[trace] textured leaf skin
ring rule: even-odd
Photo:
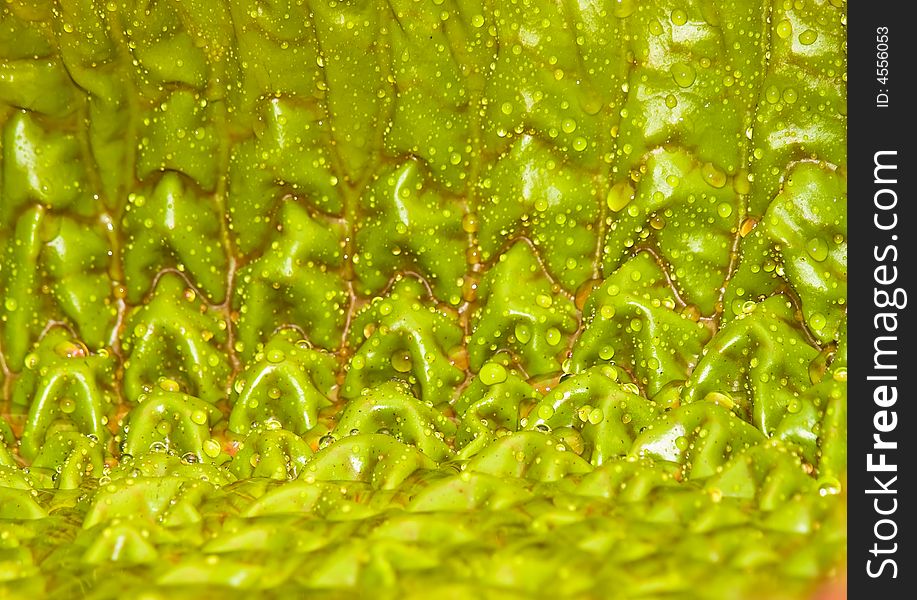
[[[617,0],[597,3],[544,0],[117,0],[10,0],[0,7],[0,597],[439,597],[806,598],[844,565],[847,394],[846,27],[845,0]]]

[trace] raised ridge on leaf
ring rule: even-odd
[[[356,481],[368,483],[375,489],[389,490],[397,488],[406,478],[419,469],[433,469],[437,464],[417,449],[401,442],[388,435],[374,433],[372,434],[356,434],[333,442],[319,451],[301,476],[307,481]]]
[[[209,402],[215,402],[224,397],[230,370],[229,359],[226,354],[227,326],[219,314],[206,305],[185,279],[175,272],[166,272],[157,279],[152,296],[147,303],[134,309],[128,314],[124,325],[126,334],[121,338],[125,357],[123,382],[125,397],[132,402],[137,402],[141,396],[162,385],[161,379],[168,380],[166,386],[183,390]]]
[[[35,206],[22,212],[11,231],[4,258],[7,268],[0,270],[0,286],[4,299],[0,313],[7,324],[1,333],[7,362],[14,371],[20,371],[25,356],[44,330],[55,321],[65,320],[75,327],[83,341],[93,349],[99,349],[110,344],[117,313],[113,300],[112,280],[108,272],[108,242],[100,229],[54,213],[41,206]]]
[[[450,401],[454,387],[464,379],[464,375],[454,364],[450,356],[462,341],[462,331],[454,315],[429,303],[429,292],[417,278],[405,277],[396,281],[387,296],[375,298],[354,317],[348,343],[354,352],[341,389],[341,397],[349,399],[359,397],[363,390],[394,378],[407,382],[416,387],[419,399],[437,405]]]
[[[564,380],[533,407],[526,420],[525,428],[531,430],[573,428],[582,436],[582,448],[578,453],[595,465],[600,465],[610,459],[627,455],[639,433],[653,422],[659,410],[655,403],[640,396],[632,384],[619,382],[617,370],[613,367],[600,366],[589,369]]]
[[[736,416],[729,408],[712,401],[703,401],[685,405],[664,414],[637,437],[629,455],[642,458],[646,457],[678,464],[682,466],[686,477],[693,479],[703,479],[713,475],[735,454],[765,441],[763,434],[745,421]]]
[[[195,397],[175,391],[167,391],[161,387],[141,396],[136,407],[131,412],[130,419],[125,428],[125,435],[122,453],[137,456],[151,452],[162,452],[180,456],[189,462],[213,462],[219,458],[226,458],[225,454],[221,456],[221,446],[211,439],[210,424],[219,420],[222,416],[211,404]]]
[[[685,399],[689,402],[710,399],[733,408],[769,438],[786,413],[800,410],[799,395],[811,386],[810,365],[819,352],[807,340],[798,325],[792,305],[785,296],[775,295],[760,303],[751,305],[743,315],[720,329],[711,341],[686,384]]]
[[[313,450],[295,433],[283,429],[255,428],[248,435],[233,458],[230,469],[240,480],[255,477],[267,477],[279,480],[295,480],[304,470]]]
[[[483,278],[479,286],[478,297],[480,306],[472,316],[472,334],[468,344],[469,363],[473,371],[478,372],[485,362],[500,350],[508,350],[529,376],[538,376],[560,371],[559,354],[568,347],[568,340],[576,328],[575,310],[572,300],[553,286],[530,245],[521,240],[500,256]]]
[[[618,182],[610,188],[606,200],[614,219],[604,240],[603,253],[603,270],[609,274],[630,258],[631,248],[654,246],[683,302],[693,305],[702,315],[713,315],[716,311],[722,288],[730,273],[734,239],[743,211],[742,203],[733,183],[728,185],[727,176],[709,163],[701,163],[697,157],[681,150],[663,148],[652,152],[641,167],[641,177],[635,182],[629,179]]]
[[[239,313],[236,322],[238,338],[235,350],[247,359],[253,355],[278,327],[294,325],[302,328],[308,340],[317,346],[329,349],[338,347],[345,322],[345,311],[351,302],[343,278],[335,271],[342,266],[342,228],[319,215],[313,215],[299,204],[288,200],[282,204],[277,238],[256,258],[236,273],[237,284],[232,300],[232,308]]]
[[[82,344],[74,340],[66,329],[57,327],[50,330],[41,341],[35,351],[26,356],[24,370],[13,386],[12,399],[14,410],[22,410],[26,415],[24,426],[20,439],[19,454],[27,460],[34,459],[46,444],[50,433],[56,428],[73,429],[80,434],[93,436],[96,442],[105,443],[110,436],[106,425],[115,412],[116,392],[113,386],[115,361],[108,352],[93,354]]]
[[[549,273],[571,293],[594,275],[593,262],[599,238],[600,201],[594,188],[598,185],[594,176],[566,163],[563,158],[554,154],[548,146],[535,137],[523,136],[482,175],[474,209],[479,225],[477,234],[483,260],[487,261],[498,256],[507,243],[520,236],[527,236],[536,248],[542,249],[540,257]]]
[[[457,457],[464,459],[469,458],[493,442],[499,435],[519,430],[524,413],[542,397],[514,369],[507,372],[506,368],[497,363],[491,363],[495,366],[488,368],[496,374],[484,381],[480,375],[470,382],[454,405],[457,414],[461,416],[461,423],[458,427],[456,435],[456,445],[460,450]]]
[[[377,172],[374,182],[360,199],[361,217],[355,225],[355,237],[359,253],[354,262],[358,291],[363,295],[378,294],[397,273],[416,271],[424,277],[440,300],[455,306],[461,302],[463,278],[466,269],[465,256],[466,234],[463,228],[463,212],[452,197],[445,197],[428,183],[429,176],[417,160],[411,160],[389,171]]]
[[[339,415],[333,434],[339,438],[357,433],[387,433],[402,442],[413,446],[436,462],[441,462],[449,458],[453,453],[444,440],[447,435],[452,437],[455,428],[451,421],[437,411],[416,398],[402,385],[393,381],[366,389],[360,396],[350,399]]]
[[[303,435],[317,424],[319,410],[331,404],[329,396],[335,384],[336,363],[331,355],[312,348],[295,330],[283,329],[270,339],[262,351],[254,355],[245,368],[235,378],[231,395],[232,411],[229,417],[229,428],[234,432],[244,434],[255,424],[263,424],[269,421],[277,423],[297,435]]]
[[[128,301],[137,305],[150,289],[156,276],[166,268],[179,268],[212,303],[219,304],[225,300],[226,290],[225,285],[228,263],[226,250],[221,242],[220,213],[213,197],[198,192],[191,183],[175,172],[167,172],[147,190],[129,195],[122,229],[127,240],[123,247],[125,279]]]
[[[669,383],[686,379],[699,358],[702,350],[711,337],[710,330],[692,316],[680,302],[672,288],[665,273],[649,252],[640,252],[614,272],[590,294],[583,307],[584,323],[572,350],[570,367],[575,373],[594,365],[609,362],[627,369],[646,390],[648,395],[653,396]]]
[[[768,295],[782,282],[788,284],[799,299],[804,320],[813,337],[823,344],[838,339],[838,331],[846,317],[847,269],[846,177],[827,165],[802,161],[791,167],[786,174],[780,193],[770,202],[764,215],[751,234],[742,241],[738,268],[726,291],[725,299],[727,319],[742,314],[744,305]]]

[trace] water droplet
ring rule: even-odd
[[[531,339],[531,330],[528,324],[524,323],[516,323],[514,330],[514,335],[516,339],[519,343],[524,344],[528,343]]]
[[[836,495],[841,493],[842,487],[841,483],[838,479],[831,477],[823,477],[818,482],[818,491],[821,496]]]
[[[489,386],[506,381],[507,377],[506,369],[501,364],[493,362],[489,362],[483,365],[479,373],[479,378],[482,383]]]
[[[636,0],[612,0],[612,14],[618,18],[626,18],[632,14],[636,7]]]
[[[739,232],[741,237],[746,237],[754,228],[757,224],[757,220],[752,217],[746,217],[742,222],[740,226]]]
[[[765,90],[765,98],[768,103],[772,104],[776,104],[780,99],[781,95],[779,89],[773,85],[769,85]]]
[[[804,45],[812,45],[816,41],[818,37],[818,33],[812,29],[808,29],[800,34],[799,39],[800,43]]]
[[[635,191],[630,182],[625,181],[615,184],[609,191],[606,200],[608,207],[615,212],[619,212],[633,200]]]
[[[204,453],[211,458],[215,458],[220,455],[220,443],[212,438],[204,441],[203,447]]]
[[[674,9],[671,14],[671,20],[675,25],[680,26],[687,24],[687,15],[684,10],[680,9]]]
[[[178,392],[180,389],[178,382],[172,379],[163,377],[165,378],[160,379],[159,384],[160,389],[167,392]]]
[[[89,353],[87,348],[81,342],[63,341],[55,346],[54,350],[57,355],[66,358],[80,358],[88,356]]]
[[[557,328],[551,327],[546,331],[545,336],[545,340],[549,345],[554,346],[558,345],[560,342],[562,337],[560,332]]]
[[[821,237],[816,237],[809,240],[806,245],[806,249],[809,255],[815,260],[819,262],[823,262],[828,258],[829,250],[828,244]]]
[[[406,351],[397,351],[391,355],[390,361],[393,368],[400,373],[406,373],[412,370],[412,357],[410,352]]]
[[[775,29],[777,34],[780,38],[785,39],[789,37],[792,33],[792,25],[789,20],[784,19],[780,21],[777,25]]]
[[[726,174],[721,171],[712,163],[708,162],[703,165],[701,171],[705,182],[709,185],[717,189],[723,188],[728,180]]]
[[[468,213],[463,216],[462,223],[463,230],[467,233],[474,233],[478,231],[479,223],[478,216],[474,213]]]
[[[827,319],[823,314],[816,312],[811,315],[808,322],[810,327],[813,331],[819,332],[822,331],[827,324]]]
[[[689,64],[681,62],[677,62],[670,67],[670,72],[676,84],[683,88],[686,88],[692,85],[696,79],[696,70]]]
[[[725,393],[713,391],[715,392],[710,392],[704,397],[704,401],[711,402],[729,409],[735,408],[736,404],[732,397]]]

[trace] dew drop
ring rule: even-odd
[[[819,495],[824,497],[825,496],[841,494],[842,486],[838,479],[831,477],[824,477],[818,481],[818,487]]]
[[[670,72],[676,84],[683,88],[686,88],[692,85],[696,79],[696,71],[692,65],[682,62],[674,63],[670,68]]]
[[[823,330],[827,324],[827,319],[823,314],[816,312],[811,315],[809,319],[809,325],[813,331],[819,332]]]
[[[789,20],[784,19],[780,21],[777,25],[775,29],[778,36],[782,39],[787,39],[792,33],[792,25]]]
[[[559,344],[561,340],[561,333],[557,328],[551,327],[545,333],[545,341],[551,346],[555,346]]]
[[[609,191],[606,200],[608,207],[615,212],[619,212],[633,200],[635,191],[630,182],[625,181],[615,184]]]
[[[204,453],[211,458],[215,458],[220,455],[220,443],[214,439],[210,439],[204,441],[203,447]]]
[[[828,244],[821,237],[816,237],[809,240],[806,245],[806,250],[810,257],[816,261],[821,262],[825,261],[827,259],[829,252]]]
[[[406,373],[412,370],[412,357],[410,352],[406,351],[397,351],[391,355],[390,361],[393,368],[400,373]]]
[[[479,373],[479,378],[484,384],[489,386],[506,381],[507,377],[506,369],[501,364],[493,362],[489,362],[483,365]]]
[[[636,0],[612,0],[612,14],[618,18],[626,18],[632,14],[636,7]]]
[[[531,330],[528,324],[523,323],[519,323],[515,325],[514,331],[514,335],[516,339],[519,343],[524,344],[528,343],[531,339]]]
[[[717,189],[723,188],[727,181],[727,176],[714,165],[708,162],[704,164],[701,170],[705,182],[709,185]]]
[[[800,34],[799,39],[800,43],[807,46],[814,44],[818,37],[818,33],[812,29],[808,29]]]

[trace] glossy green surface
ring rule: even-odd
[[[580,3],[556,0],[7,0],[0,13],[0,597],[170,598],[253,597],[806,599],[839,574],[846,553],[846,6],[841,0],[614,0]]]

